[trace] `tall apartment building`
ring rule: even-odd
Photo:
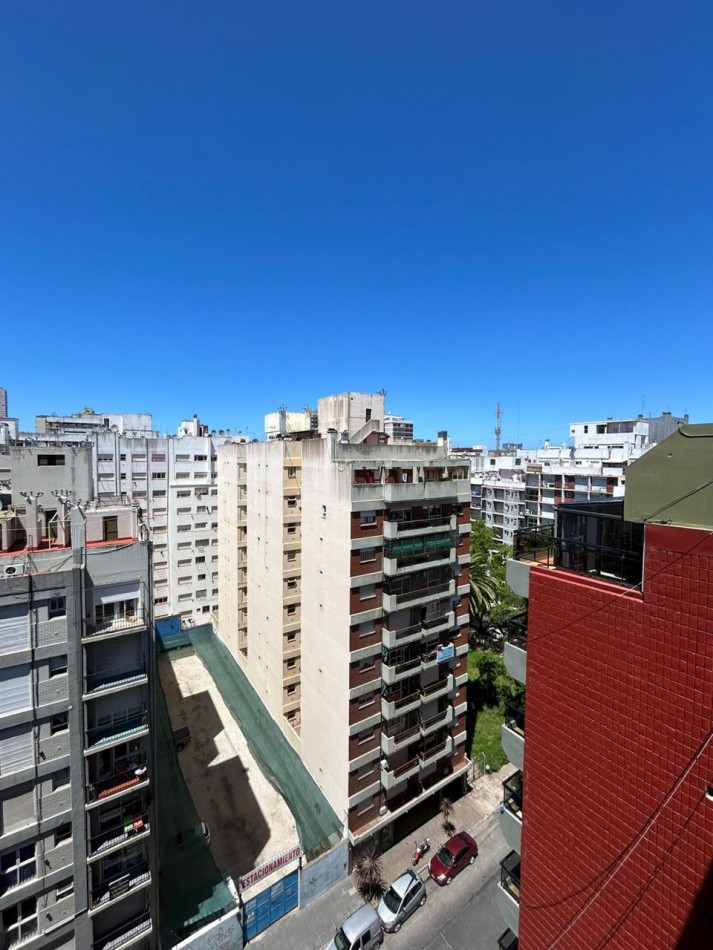
[[[96,500],[100,504],[138,504],[154,542],[153,579],[155,615],[157,619],[178,615],[184,622],[199,624],[209,621],[218,604],[216,446],[231,440],[245,440],[244,436],[226,431],[212,432],[196,417],[182,421],[175,436],[158,436],[150,415],[126,413],[96,413],[87,409],[71,416],[37,416],[37,433],[24,433],[18,444],[61,445],[89,444],[92,452],[92,479],[82,500]],[[0,453],[0,498],[4,474],[9,485],[10,473],[3,470],[4,454]]]
[[[679,418],[665,412],[657,418],[620,419],[570,424],[573,445],[552,446],[547,439],[542,449],[509,448],[500,452],[482,452],[472,458],[472,520],[481,520],[492,530],[499,541],[511,545],[518,528],[552,523],[556,505],[565,502],[581,502],[604,496],[623,496],[627,466],[687,421],[688,417]]]
[[[520,531],[508,569],[509,584],[528,601],[527,615],[514,623],[504,657],[509,673],[526,686],[525,707],[511,709],[502,736],[504,750],[517,770],[505,780],[501,828],[513,851],[504,859],[497,897],[508,926],[499,946],[526,950],[645,947],[649,950],[705,950],[713,945],[713,647],[710,630],[713,598],[713,425],[685,425],[628,467],[626,498],[559,505],[553,527]]]
[[[0,516],[0,947],[74,948],[147,950],[157,944],[155,831],[152,812],[153,752],[153,648],[150,547],[136,506],[77,505],[77,498],[87,498],[91,477],[91,454],[87,447],[14,446],[9,450],[13,500]]]
[[[301,758],[337,814],[342,814],[352,843],[377,833],[384,844],[401,835],[399,820],[408,810],[467,769],[465,742],[469,544],[469,465],[452,462],[443,445],[418,443],[390,445],[383,433],[383,396],[370,400],[369,394],[344,394],[319,401],[320,438],[221,446],[219,453],[219,539],[220,591],[219,630],[267,708]]]

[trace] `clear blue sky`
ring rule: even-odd
[[[9,390],[11,412],[29,427],[36,412],[80,409],[152,411],[160,428],[173,430],[181,417],[197,413],[212,426],[261,431],[262,414],[284,403],[293,409],[342,389],[388,390],[387,407],[412,417],[424,438],[446,426],[461,445],[492,440],[495,402],[503,404],[503,439],[565,439],[569,420],[688,409],[694,421],[713,421],[711,376],[713,183],[713,4],[708,0],[498,0],[494,2],[205,0],[113,3],[6,0],[0,13],[0,298],[3,338],[0,384]]]

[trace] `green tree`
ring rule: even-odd
[[[481,632],[486,625],[502,629],[507,619],[524,610],[524,601],[511,590],[506,581],[506,562],[512,555],[512,548],[497,541],[492,530],[481,521],[475,521],[471,527],[470,554],[470,568],[471,574],[470,597],[471,620],[474,628]]]

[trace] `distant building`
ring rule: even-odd
[[[97,413],[92,409],[87,407],[80,412],[68,416],[36,415],[36,432],[42,434],[53,434],[70,436],[75,433],[86,433],[110,430],[124,436],[150,438],[159,436],[153,429],[152,415],[137,413]]]
[[[264,418],[264,426],[265,436],[268,441],[280,438],[304,436],[317,430],[317,411],[306,407],[300,412],[291,412],[282,406],[278,411],[266,414]]]
[[[392,441],[409,441],[413,440],[414,423],[404,417],[387,413],[384,417],[384,430]]]
[[[0,419],[5,419],[8,415],[8,410],[7,393],[6,388],[0,387]]]
[[[92,466],[89,447],[10,446],[8,451],[13,499],[0,513],[0,905],[3,947],[63,948],[156,947],[157,841],[151,791],[155,787],[154,652],[149,540],[136,505],[88,503]]]
[[[713,666],[711,662],[711,603],[713,599],[713,425],[685,425],[629,465],[625,498],[558,504],[551,525],[518,532],[506,577],[514,591],[527,599],[527,613],[512,623],[503,656],[508,673],[527,687],[524,705],[509,704],[501,742],[514,770],[503,783],[502,832],[512,851],[503,859],[496,897],[508,929],[498,941],[501,948],[581,950],[594,947],[702,950],[713,947],[713,820]]]

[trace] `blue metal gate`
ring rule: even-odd
[[[253,898],[245,902],[243,919],[244,941],[248,941],[266,929],[298,905],[298,871],[294,871]]]

